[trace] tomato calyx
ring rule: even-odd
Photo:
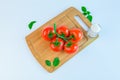
[[[57,38],[55,42],[53,42],[54,46],[59,46],[61,44],[58,40]]]
[[[65,34],[63,33],[61,33],[60,36],[65,37]]]
[[[75,39],[75,36],[73,34],[71,35],[67,38],[68,40],[73,39]]]
[[[70,47],[73,43],[71,41],[67,43],[66,46],[66,47]]]
[[[49,26],[47,27],[45,27],[42,31],[41,37],[42,36],[44,40],[50,41],[57,36],[56,35],[54,32],[54,31],[53,27]]]
[[[50,33],[48,35],[49,38],[52,39],[54,35],[54,34],[51,30]]]
[[[64,47],[64,51],[68,53],[69,54],[71,54],[77,51],[78,49],[78,45],[75,43],[71,41],[69,41],[65,43]]]
[[[70,33],[68,27],[64,25],[60,25],[62,26],[57,27],[57,32],[60,36],[67,37],[68,37]]]
[[[83,33],[80,29],[76,28],[74,28],[70,30],[70,35],[71,41],[75,43],[79,42],[82,38],[83,37]]]
[[[63,50],[64,42],[65,41],[60,38],[54,38],[50,44],[50,48],[54,51],[59,51]]]

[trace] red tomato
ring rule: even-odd
[[[50,48],[54,51],[59,51],[63,50],[64,42],[61,38],[55,38],[51,41],[50,46]]]
[[[83,37],[83,33],[80,29],[76,28],[74,28],[70,30],[70,38],[72,42],[76,42],[75,43],[80,41]]]
[[[69,54],[71,54],[77,51],[78,49],[78,48],[77,44],[72,43],[74,42],[68,41],[70,42],[66,42],[64,46],[64,51],[68,53]]]
[[[48,27],[44,28],[44,30],[42,32],[42,36],[45,40],[50,41],[55,37],[56,37],[56,34],[54,32],[54,28],[52,27]]]
[[[65,37],[69,36],[69,29],[65,26],[61,26],[57,28],[57,33],[62,36]]]

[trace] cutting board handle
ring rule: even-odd
[[[73,12],[68,15],[73,18],[70,19],[75,21],[74,22],[78,25],[82,27],[77,21],[76,22],[75,16],[77,16],[86,24],[88,28],[90,28],[92,24],[82,13],[73,7],[70,8],[71,10]]]

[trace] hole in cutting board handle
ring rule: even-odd
[[[88,27],[87,26],[81,19],[77,14],[76,16],[74,16],[75,19],[81,26],[85,31],[88,31]]]

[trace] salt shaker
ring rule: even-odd
[[[88,30],[87,35],[92,38],[95,37],[97,37],[98,33],[100,32],[101,28],[99,24],[92,24],[92,25]]]

